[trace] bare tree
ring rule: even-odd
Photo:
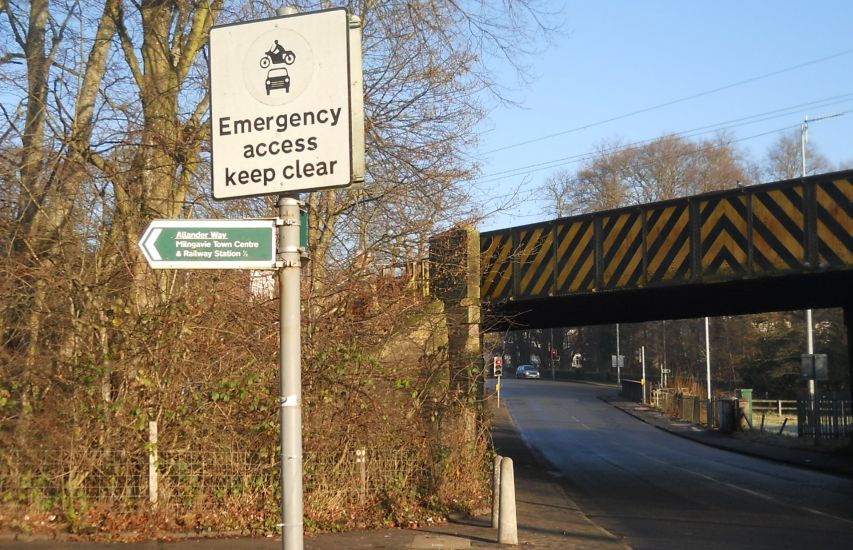
[[[135,3],[127,14],[124,0],[100,2],[38,0],[27,5],[2,1],[0,24],[13,40],[1,57],[4,87],[11,99],[0,127],[10,143],[4,150],[4,178],[16,199],[5,240],[4,281],[10,285],[12,298],[3,307],[4,348],[24,359],[12,361],[4,377],[12,381],[22,420],[41,407],[40,401],[84,355],[105,364],[122,344],[122,331],[114,329],[160,293],[163,284],[150,286],[135,243],[146,219],[152,216],[177,217],[183,207],[203,143],[202,118],[206,108],[205,93],[187,94],[187,84],[221,1],[203,5],[187,0]],[[105,401],[110,401],[117,387],[127,386],[129,373],[113,377],[106,368],[96,382]]]
[[[564,171],[551,175],[544,187],[546,192],[554,201],[555,215],[566,215],[583,213],[674,198],[751,183],[751,167],[732,144],[731,138],[722,133],[713,139],[694,142],[679,136],[664,136],[642,145],[626,145],[617,139],[599,145],[595,155],[575,173]]]
[[[800,130],[795,130],[787,134],[781,135],[769,148],[766,156],[765,171],[768,181],[773,181],[797,178],[803,174],[802,153],[802,138]],[[812,144],[807,142],[805,151],[807,163],[807,174],[816,174],[831,171],[832,167],[831,162]]]
[[[477,172],[478,164],[467,153],[477,141],[476,126],[486,114],[483,98],[502,95],[503,89],[495,83],[488,65],[497,55],[520,66],[522,55],[539,42],[536,35],[547,32],[534,2],[473,2],[461,4],[446,0],[434,0],[416,3],[400,1],[362,3],[355,8],[364,25],[364,55],[367,158],[368,175],[363,189],[311,194],[313,274],[319,276],[326,265],[338,264],[345,258],[369,253],[377,260],[388,262],[424,256],[428,235],[438,227],[447,227],[459,221],[471,220],[478,215],[466,184]]]

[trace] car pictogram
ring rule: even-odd
[[[269,70],[265,82],[265,86],[267,95],[270,95],[271,90],[276,89],[284,89],[286,93],[289,93],[290,83],[290,77],[286,68],[274,68]]]

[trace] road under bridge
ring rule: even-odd
[[[853,296],[853,169],[566,218],[479,234],[474,228],[457,228],[432,238],[430,257],[430,289],[447,307],[451,349],[474,360],[479,350],[475,325],[483,332],[729,315],[813,308],[843,307],[849,346],[853,343]]]

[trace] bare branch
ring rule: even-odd
[[[137,86],[143,86],[144,74],[136,55],[135,47],[124,22],[125,15],[123,7],[119,1],[113,21],[118,33],[126,61],[130,69]]]

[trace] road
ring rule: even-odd
[[[501,401],[507,405],[526,443],[546,462],[569,495],[594,522],[620,537],[635,550],[651,549],[792,548],[853,548],[853,480],[813,471],[808,471],[709,447],[652,427],[597,398],[604,394],[616,395],[614,389],[595,385],[537,380],[505,379],[501,385]]]

